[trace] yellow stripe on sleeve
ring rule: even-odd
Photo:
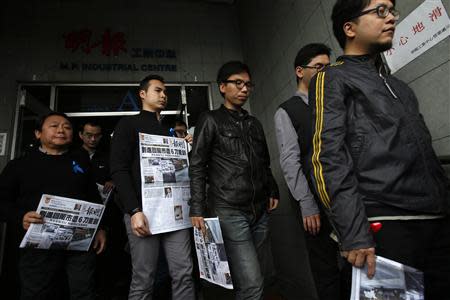
[[[312,160],[314,172],[314,176],[316,180],[317,189],[322,202],[326,208],[330,208],[330,199],[326,190],[325,183],[323,175],[323,170],[322,165],[320,161],[321,145],[322,145],[321,137],[323,126],[323,108],[324,88],[324,84],[325,72],[319,72],[316,82],[316,112],[315,133],[313,139],[313,153]]]

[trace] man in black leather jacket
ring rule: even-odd
[[[242,108],[248,98],[253,85],[251,81],[248,66],[240,62],[235,61],[224,64],[219,71],[217,81],[225,103],[218,109],[203,113],[196,126],[190,166],[191,189],[190,214],[194,227],[204,230],[203,217],[212,216],[219,217],[237,299],[263,299],[264,263],[258,260],[268,243],[268,212],[276,208],[278,204],[278,187],[271,173],[269,153],[261,123]],[[210,185],[206,193],[206,184]]]
[[[383,71],[382,64],[376,61],[380,53],[391,48],[396,22],[398,18],[394,0],[338,0],[333,9],[332,19],[335,36],[344,50],[344,54],[335,65],[318,74],[312,81],[310,87],[310,98],[313,109],[313,135],[312,175],[317,193],[327,211],[338,236],[343,254],[352,265],[360,267],[367,261],[369,277],[375,272],[375,253],[414,267],[424,271],[426,299],[445,299],[441,294],[450,284],[450,225],[448,213],[449,205],[448,179],[432,147],[431,137],[418,108],[418,103],[413,91],[403,82]]]

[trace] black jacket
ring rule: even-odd
[[[224,209],[236,209],[256,214],[266,207],[269,197],[279,198],[277,185],[272,175],[270,167],[270,159],[262,126],[259,121],[244,110],[240,113],[229,110],[222,105],[219,109],[202,113],[195,130],[193,148],[191,152],[191,162],[189,170],[191,182],[190,216],[205,216],[215,208]],[[207,182],[209,184],[207,196],[205,191]]]
[[[41,198],[42,194],[47,194],[77,199],[97,203],[101,203],[101,199],[98,193],[91,171],[88,157],[77,152],[70,151],[61,155],[48,155],[36,149],[25,156],[11,161],[5,167],[0,175],[0,220],[7,220],[17,222],[17,225],[21,227],[21,221],[25,213],[29,211],[36,211]],[[74,169],[75,165],[79,169]]]
[[[313,110],[313,130],[312,177],[318,195],[327,210],[341,241],[343,250],[373,247],[374,243],[370,233],[367,217],[394,217],[428,215],[447,215],[449,205],[448,180],[434,152],[430,134],[419,111],[417,100],[412,90],[403,82],[392,76],[380,75],[372,59],[367,56],[342,56],[336,64],[321,72],[311,81],[309,97],[310,105]]]
[[[129,213],[137,208],[142,209],[141,182],[139,144],[139,133],[169,136],[169,128],[162,125],[158,120],[155,113],[147,111],[141,111],[139,115],[130,116],[122,118],[117,125],[114,131],[111,144],[110,161],[110,165],[112,178],[119,196],[118,204],[125,213]]]

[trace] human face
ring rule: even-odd
[[[91,126],[90,124],[86,124],[84,127],[83,132],[79,132],[79,136],[83,142],[83,147],[89,150],[95,150],[100,142],[102,137],[102,134],[101,127],[97,126]]]
[[[71,123],[65,118],[57,115],[54,115],[47,118],[43,123],[41,131],[37,130],[36,129],[35,134],[36,138],[40,140],[42,147],[46,150],[57,150],[66,149],[70,144],[72,142],[73,132]]]
[[[377,13],[374,9],[380,5],[386,5],[388,9],[393,8],[393,3],[389,0],[371,0],[368,6],[363,9],[363,11],[373,10],[371,12],[360,16],[344,24],[344,30],[351,41],[350,46],[358,54],[376,54],[392,48],[392,42],[395,30],[396,21],[397,17],[390,13],[384,18],[377,15]]]
[[[238,88],[235,83],[231,82],[226,83],[221,83],[219,87],[220,91],[224,94],[224,100],[225,98],[224,106],[229,109],[236,110],[240,110],[241,108],[246,102],[250,94],[249,88],[245,84],[242,88]],[[250,75],[246,72],[242,72],[244,73],[234,74],[227,78],[227,81],[240,80],[246,82],[250,82]]]
[[[301,91],[307,93],[310,82],[313,76],[323,69],[325,67],[330,64],[330,60],[329,56],[325,54],[321,54],[314,57],[306,66],[302,67],[298,66],[296,69],[296,74],[300,80],[299,84],[300,84]]]
[[[154,112],[161,112],[165,108],[167,104],[167,100],[166,89],[164,83],[158,80],[150,80],[149,85],[146,91],[142,90],[139,91],[139,94],[142,101],[143,106],[143,110]]]
[[[184,125],[178,124],[177,123],[174,128],[175,133],[178,138],[185,138],[187,134],[187,129]]]

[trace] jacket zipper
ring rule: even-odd
[[[378,73],[378,74],[381,79],[382,77],[382,79],[384,83],[384,84],[394,98],[394,99],[398,100],[398,96],[396,95],[391,87],[388,83],[386,78],[381,74],[381,72]]]
[[[255,188],[253,180],[253,164],[251,160],[250,153],[250,145],[247,139],[245,138],[244,137],[244,131],[243,120],[240,120],[239,122],[245,143],[247,146],[248,159],[250,160],[251,181],[252,185],[252,195],[251,206],[254,217],[255,219],[256,217],[256,213],[254,203]]]

